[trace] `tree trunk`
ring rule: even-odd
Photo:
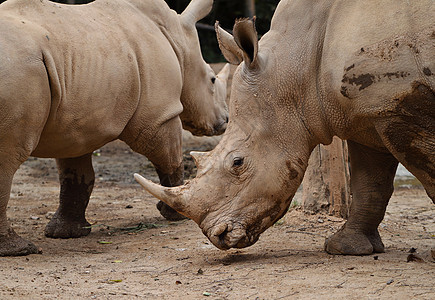
[[[349,170],[347,146],[346,142],[334,137],[333,142],[327,146],[320,145],[315,148],[310,157],[308,167],[302,184],[303,186],[302,205],[305,210],[314,213],[321,211],[329,212],[329,214],[344,218],[348,217],[351,199],[350,190],[350,174]]]

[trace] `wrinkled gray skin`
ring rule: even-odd
[[[198,136],[220,134],[225,130],[228,116],[226,104],[226,82],[229,72],[228,65],[217,76],[202,58],[195,23],[210,12],[213,0],[193,0],[181,15],[171,10],[163,0],[97,0],[89,4],[76,6],[60,5],[44,0],[10,0],[0,6],[0,255],[24,255],[38,251],[34,245],[18,236],[8,224],[6,213],[13,175],[21,164],[30,156],[56,158],[61,186],[59,208],[45,229],[45,235],[55,238],[73,238],[89,234],[90,230],[85,213],[95,178],[91,160],[92,152],[107,143],[116,139],[124,140],[133,150],[146,156],[155,165],[162,185],[173,186],[183,183],[182,148],[182,126]],[[159,205],[162,214],[169,218],[181,217],[166,205]]]
[[[163,188],[136,175],[137,180],[150,192],[199,224],[206,236],[220,249],[247,247],[256,242],[260,234],[285,214],[305,172],[311,151],[318,143],[329,144],[334,135],[347,140],[351,159],[351,187],[353,198],[349,219],[341,230],[325,241],[325,248],[328,253],[361,255],[385,251],[377,229],[383,217],[393,189],[393,179],[399,161],[420,180],[430,198],[435,200],[435,21],[435,4],[433,0],[413,1],[398,0],[348,1],[330,1],[282,0],[277,8],[269,32],[262,37],[258,44],[253,22],[246,20],[237,21],[234,30],[234,38],[219,28],[217,32],[222,52],[229,61],[235,63],[243,60],[234,75],[230,103],[230,122],[222,140],[211,153],[193,153],[199,168],[197,177],[183,187]]]

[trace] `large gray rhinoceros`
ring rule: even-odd
[[[278,5],[269,30],[259,41],[252,21],[239,19],[234,28],[234,37],[218,28],[221,49],[228,60],[234,63],[244,60],[234,74],[230,104],[230,121],[222,140],[211,153],[192,153],[198,165],[198,176],[183,187],[164,188],[135,175],[139,182],[150,192],[180,212],[196,221],[213,244],[222,249],[246,247],[256,242],[260,234],[286,213],[292,198],[301,182],[312,150],[318,143],[329,144],[334,136],[348,140],[351,163],[351,186],[353,198],[349,219],[342,229],[326,241],[325,248],[329,253],[358,255],[385,251],[377,228],[382,219],[393,189],[393,180],[399,160],[421,181],[430,198],[435,200],[435,2],[431,0],[414,1],[396,0],[381,0],[359,1],[355,0],[327,1],[283,0]]]
[[[38,252],[34,245],[18,236],[8,224],[6,213],[13,175],[22,163],[30,156],[57,158],[61,188],[59,208],[45,230],[47,237],[67,238],[87,235],[90,231],[84,214],[94,183],[94,173],[91,161],[92,152],[107,143],[116,139],[124,140],[133,150],[146,156],[155,165],[162,184],[169,187],[183,183],[182,151],[182,126],[198,136],[219,134],[225,131],[228,115],[225,99],[229,66],[225,67],[217,76],[202,58],[195,22],[208,14],[212,7],[213,0],[193,0],[181,15],[171,10],[163,0],[97,0],[87,5],[73,6],[56,4],[45,0],[10,0],[0,5],[0,255],[22,255]],[[174,216],[163,205],[160,212],[168,217]]]

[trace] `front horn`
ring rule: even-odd
[[[174,209],[181,214],[193,220],[198,223],[199,218],[189,203],[191,196],[189,191],[186,186],[169,187],[164,187],[153,182],[136,173],[135,172],[134,177],[137,182],[144,187],[145,190]]]

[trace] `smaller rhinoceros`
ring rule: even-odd
[[[351,188],[353,199],[348,220],[341,230],[326,241],[326,251],[336,254],[367,254],[385,251],[378,229],[393,191],[393,181],[399,161],[420,180],[430,198],[435,200],[435,1],[377,0],[360,1],[356,0],[281,0],[273,17],[270,30],[258,42],[254,22],[240,19],[233,29],[234,37],[218,28],[221,50],[229,61],[240,64],[233,77],[230,105],[230,121],[223,138],[211,153],[192,153],[198,164],[198,176],[183,187],[164,188],[136,175],[137,179],[147,190],[179,211],[196,221],[213,244],[222,249],[246,247],[256,242],[260,234],[285,214],[306,170],[310,153],[317,144],[330,144],[334,135],[348,141],[351,163]]]
[[[87,5],[73,6],[56,4],[46,0],[10,0],[0,5],[0,255],[24,255],[38,251],[34,245],[18,236],[8,224],[6,213],[14,173],[29,156],[56,158],[60,181],[60,206],[44,231],[47,236],[57,238],[69,238],[87,235],[90,231],[85,212],[94,183],[94,173],[91,161],[93,151],[113,140],[120,139],[126,142],[133,150],[146,156],[156,167],[162,185],[171,186],[181,184],[183,179],[182,152],[182,127],[197,135],[215,135],[225,131],[228,115],[225,100],[229,66],[225,67],[217,76],[202,58],[195,22],[210,13],[213,0],[193,0],[181,15],[171,10],[163,0],[97,0]],[[162,214],[171,217],[171,211],[162,206]]]

